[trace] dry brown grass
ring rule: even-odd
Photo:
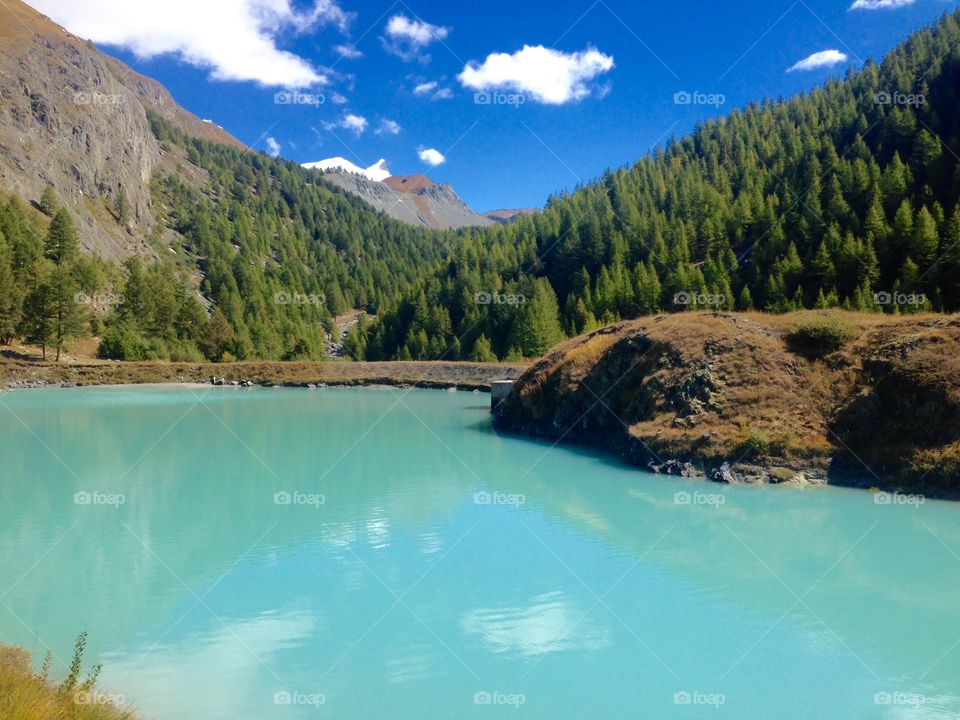
[[[4,720],[133,720],[134,713],[119,708],[111,702],[111,698],[94,690],[63,691],[55,684],[31,669],[29,653],[21,648],[0,645],[0,717]]]
[[[960,317],[933,314],[901,316],[835,311],[808,311],[783,315],[756,313],[685,313],[631,320],[561,344],[533,366],[520,381],[513,406],[503,405],[504,426],[555,436],[572,423],[579,423],[576,439],[607,445],[629,455],[639,448],[637,460],[645,463],[650,456],[699,460],[706,465],[750,457],[748,438],[764,438],[768,464],[783,463],[797,467],[819,466],[825,474],[828,458],[842,461],[835,465],[879,483],[888,478],[960,487]],[[816,358],[801,353],[789,339],[799,326],[835,323],[850,330],[839,349]],[[690,375],[699,368],[706,370],[713,386],[703,407],[692,410],[676,397],[689,389]]]

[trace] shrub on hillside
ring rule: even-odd
[[[788,344],[793,351],[808,357],[819,358],[842,349],[854,336],[854,330],[850,324],[837,316],[826,316],[800,322],[788,336]]]

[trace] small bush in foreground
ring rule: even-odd
[[[794,330],[788,335],[788,343],[793,351],[812,358],[819,358],[842,349],[854,336],[854,331],[851,325],[839,317],[833,316],[828,316],[800,322]]]

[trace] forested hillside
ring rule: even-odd
[[[401,225],[295,163],[187,136],[167,120],[146,111],[162,157],[153,173],[152,199],[158,221],[147,242],[159,261],[128,260],[125,267],[80,254],[73,219],[49,190],[34,209],[13,197],[0,199],[0,341],[22,338],[59,352],[74,338],[97,334],[102,357],[122,359],[314,359],[322,357],[334,315],[355,307],[379,315],[373,326],[361,322],[346,339],[352,357],[372,359],[490,359],[538,355],[563,338],[621,318],[698,308],[783,310],[835,306],[880,312],[957,311],[960,305],[960,11],[914,35],[884,59],[801,97],[755,104],[699,126],[694,132],[572,193],[552,197],[545,210],[503,227],[442,232]],[[110,211],[129,232],[127,198],[119,192]]]
[[[146,263],[135,257],[121,266],[81,255],[71,212],[60,207],[50,188],[40,203],[42,213],[11,197],[0,201],[0,341],[20,337],[58,352],[71,340],[93,334],[102,336],[100,355],[118,359],[320,359],[329,333],[333,330],[332,317],[352,307],[366,307],[372,312],[382,305],[396,304],[413,283],[446,256],[449,237],[443,233],[414,228],[388,218],[294,163],[192,138],[151,112],[150,123],[165,153],[178,159],[176,169],[155,175],[153,192],[169,232],[149,239],[162,259]],[[199,168],[204,181],[189,182]],[[117,221],[123,223],[124,206],[120,201]]]
[[[371,330],[353,334],[353,351],[370,359],[538,355],[559,339],[620,318],[697,308],[788,310],[832,306],[887,312],[960,309],[960,162],[960,12],[911,37],[882,61],[800,97],[754,104],[723,119],[704,123],[691,134],[570,194],[552,198],[544,212],[503,228],[465,234],[444,270],[424,281]]]

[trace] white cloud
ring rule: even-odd
[[[822,51],[813,54],[804,59],[799,61],[789,68],[786,72],[801,71],[809,71],[832,66],[848,61],[848,55],[834,49]]]
[[[365,117],[354,114],[346,114],[341,121],[341,127],[351,131],[359,135],[365,131],[368,125],[368,121]]]
[[[333,25],[344,31],[353,15],[343,11],[335,0],[315,0],[309,10],[297,10],[292,0],[219,0],[215,2],[191,0],[166,0],[159,2],[120,0],[31,0],[31,4],[76,35],[98,43],[126,48],[142,59],[171,54],[192,65],[209,69],[212,79],[222,81],[253,81],[264,85],[297,88],[326,82],[324,74],[304,58],[278,47],[278,41],[285,31],[305,32],[324,25]]]
[[[413,94],[422,97],[429,97],[434,100],[439,99],[450,99],[453,95],[452,91],[447,87],[440,87],[439,81],[427,81],[417,84],[413,89]]]
[[[388,134],[397,135],[401,130],[401,126],[396,121],[388,119],[382,119],[379,126],[375,132],[377,134]]]
[[[417,59],[423,62],[429,61],[430,57],[420,52],[433,42],[445,39],[449,33],[449,28],[435,25],[416,19],[412,20],[401,14],[393,16],[389,19],[385,28],[386,37],[382,38],[384,49],[406,61]]]
[[[348,130],[354,133],[358,136],[364,133],[368,126],[368,120],[363,116],[350,113],[346,113],[340,120],[333,122],[325,122],[321,125],[328,131],[336,129],[341,129]]]
[[[861,9],[866,10],[891,9],[896,9],[914,4],[917,0],[855,0],[849,9],[854,10]]]
[[[281,149],[281,144],[272,137],[267,137],[266,139],[267,153],[272,157],[276,157],[280,155]]]
[[[427,95],[433,92],[437,88],[438,84],[436,81],[431,81],[427,82],[421,83],[414,87],[413,91],[415,95]]]
[[[330,96],[331,102],[338,105],[342,105],[347,103],[348,99],[343,95],[337,92],[333,92]]]
[[[529,94],[533,99],[546,104],[560,104],[581,99],[591,94],[587,83],[595,77],[612,69],[614,65],[614,58],[590,47],[581,52],[567,53],[543,47],[527,45],[513,54],[495,53],[488,55],[483,64],[469,63],[457,77],[464,86],[476,90],[506,89]]]
[[[420,160],[429,165],[435,167],[445,162],[446,159],[440,152],[433,148],[426,149],[419,149],[418,154]]]
[[[333,47],[334,51],[344,59],[356,59],[363,57],[363,53],[356,48],[355,46],[347,44],[340,44]]]

